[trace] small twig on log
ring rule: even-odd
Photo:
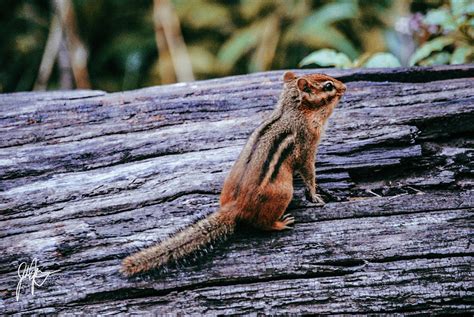
[[[382,197],[382,196],[376,193],[369,189],[368,189],[365,191],[377,197]]]

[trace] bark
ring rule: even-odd
[[[348,86],[347,94],[333,115],[319,149],[316,166],[319,185],[328,204],[321,208],[305,202],[301,179],[295,179],[295,196],[288,210],[297,220],[294,230],[280,233],[261,233],[242,226],[229,241],[220,244],[203,256],[145,277],[126,279],[117,272],[122,259],[135,250],[151,245],[217,208],[219,192],[225,177],[250,133],[272,109],[281,90],[282,71],[270,72],[115,93],[88,90],[0,94],[0,260],[0,312],[5,313],[157,313],[214,314],[235,313],[352,313],[456,314],[473,312],[472,233],[474,202],[473,187],[474,65],[427,68],[324,71],[343,80]],[[21,262],[30,263],[35,257],[42,272],[59,270],[32,294],[30,281],[24,281],[18,302],[15,297],[18,281],[17,270]],[[296,70],[301,74],[316,70]]]

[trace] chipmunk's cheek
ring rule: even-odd
[[[327,105],[332,102],[333,98],[333,96],[328,94],[324,94],[321,98],[322,99],[321,101],[321,105]]]
[[[315,96],[312,101],[312,104],[316,106],[317,107],[319,107],[324,104],[324,99],[322,97],[316,96]]]
[[[326,104],[327,103],[326,96],[308,95],[307,95],[303,97],[306,102],[306,104],[312,108],[318,108]]]
[[[319,99],[318,97],[313,95],[305,94],[304,96],[303,94],[303,99],[308,106],[315,105],[319,105],[320,101],[320,97]]]

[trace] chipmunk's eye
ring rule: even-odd
[[[327,83],[323,86],[323,90],[326,91],[332,91],[334,87],[335,86],[331,83]]]

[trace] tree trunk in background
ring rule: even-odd
[[[186,82],[193,81],[194,79],[191,62],[182,34],[179,20],[171,4],[168,0],[154,0],[154,6],[153,15],[155,26],[156,39],[159,52],[159,59],[163,58],[166,60],[162,63],[167,64],[171,60],[176,78],[178,82]],[[169,83],[171,79],[171,75],[166,72],[170,72],[170,67],[167,65],[160,68],[161,76],[164,83]]]
[[[58,65],[59,79],[59,85],[60,89],[65,90],[69,90],[74,88],[74,80],[73,71],[71,65],[70,55],[67,46],[65,38],[63,36],[60,46],[57,58]]]
[[[41,62],[36,81],[34,85],[34,90],[44,90],[46,89],[59,51],[63,38],[63,34],[62,30],[61,25],[56,14],[54,14],[52,18],[51,24],[48,37],[43,54]]]
[[[73,73],[77,88],[83,89],[87,89],[91,87],[87,68],[88,52],[78,33],[76,18],[72,2],[69,0],[54,0],[56,11],[60,19],[61,25],[66,38],[70,61],[72,67]]]
[[[158,18],[156,12],[159,10],[155,2],[154,7],[154,13],[153,15],[154,19],[154,23],[155,39],[158,51],[158,63],[160,78],[162,84],[169,84],[177,82],[176,75],[171,56],[170,50],[168,46],[164,32],[163,26],[161,22]]]

